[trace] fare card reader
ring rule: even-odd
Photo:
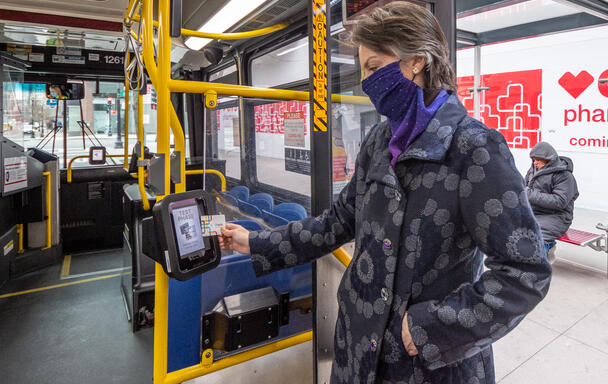
[[[220,263],[221,253],[218,236],[219,231],[210,231],[209,224],[210,219],[216,213],[215,200],[212,196],[201,190],[196,190],[183,193],[168,195],[162,200],[156,203],[153,209],[153,216],[142,220],[143,244],[143,252],[161,265],[169,277],[182,281],[186,280],[216,267]]]

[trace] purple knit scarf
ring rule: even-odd
[[[429,107],[425,106],[423,89],[412,81],[404,77],[400,68],[400,62],[398,61],[381,68],[362,82],[363,91],[369,96],[378,113],[387,117],[392,132],[392,136],[389,142],[389,150],[392,156],[391,165],[395,166],[398,158],[407,148],[425,129],[439,108],[447,99],[449,95],[445,90],[441,90]]]

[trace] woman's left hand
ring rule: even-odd
[[[411,332],[410,334],[407,318],[407,311],[403,319],[401,335],[402,337],[402,341],[409,356],[414,356],[418,355],[418,351],[412,339]]]

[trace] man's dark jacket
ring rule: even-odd
[[[573,164],[571,159],[567,157],[560,157],[552,146],[545,142],[540,142],[531,150],[530,157],[544,159],[550,162],[537,171],[533,163],[527,174],[525,180],[530,204],[539,223],[545,242],[551,242],[565,234],[572,222],[573,216],[574,202],[579,195],[576,181],[573,175]]]
[[[337,295],[339,310],[335,331],[331,383],[449,383],[454,384],[495,383],[491,344],[512,330],[544,297],[549,287],[551,268],[546,257],[539,227],[530,208],[522,179],[503,136],[470,117],[456,96],[452,94],[423,132],[399,158],[396,167],[392,167],[388,144],[392,133],[387,124],[380,124],[369,133],[362,144],[353,178],[332,206],[319,217],[305,219],[273,230],[250,233],[250,244],[254,269],[257,275],[309,262],[354,239],[357,243],[353,259],[343,276]],[[409,357],[400,338],[405,313],[419,356]],[[488,271],[482,272],[483,252]]]

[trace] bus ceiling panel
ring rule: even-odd
[[[588,13],[595,16],[608,20],[608,1],[604,0],[554,0],[556,1],[573,7],[578,9],[579,11]]]
[[[607,20],[585,13],[576,13],[578,14],[567,15],[530,23],[517,25],[500,29],[484,32],[477,34],[478,44],[480,45],[494,43],[555,33],[606,24]]]
[[[89,19],[90,24],[96,21],[108,21],[122,24],[124,14],[128,4],[128,0],[92,0],[86,1],[64,0],[3,0],[0,6],[3,10],[10,10],[22,13],[31,13],[46,17],[48,21],[41,24],[47,24],[58,25],[54,23],[59,20],[52,16],[62,16],[67,17],[59,25],[72,26],[69,19]],[[14,20],[11,18],[7,19],[3,17],[1,18],[5,20]],[[20,20],[26,22],[33,19],[29,18],[31,19]]]
[[[482,13],[501,8],[529,1],[530,0],[457,0],[456,3],[456,9],[457,17],[460,18]]]
[[[556,2],[552,0],[532,0],[501,7],[474,14],[464,17],[459,17],[457,21],[457,28],[463,30],[475,33],[482,33],[527,24],[574,14],[579,13],[581,11],[573,7]]]

